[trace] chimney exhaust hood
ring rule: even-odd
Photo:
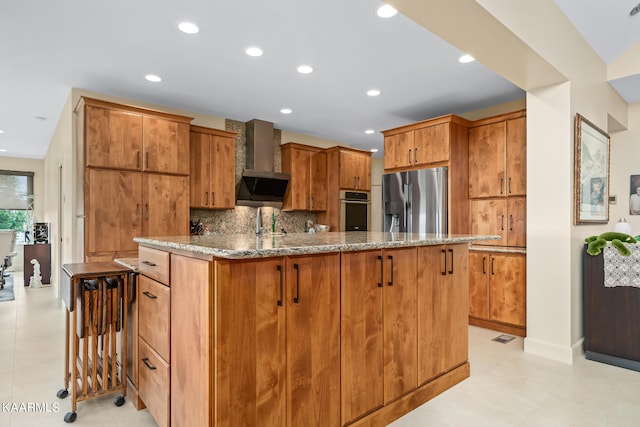
[[[266,206],[281,207],[290,178],[290,174],[274,173],[273,127],[273,123],[254,119],[246,123],[246,167],[243,171],[242,177],[237,186],[236,205],[243,206]]]

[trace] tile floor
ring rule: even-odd
[[[470,326],[470,349],[471,377],[391,424],[392,427],[446,426],[459,427],[474,426],[543,426],[547,427],[576,426],[640,426],[640,373],[581,359],[572,366],[523,353],[523,340],[518,338],[506,344],[490,341],[501,333]],[[63,386],[64,328],[64,308],[51,286],[38,289],[23,288],[21,273],[15,272],[15,301],[0,303],[0,427],[31,427],[64,425],[63,416],[71,408],[70,399],[59,400],[55,393]],[[114,394],[78,404],[76,426],[104,426],[156,426],[148,411],[136,411],[130,401],[120,408],[113,406]],[[11,411],[11,404],[36,403],[45,411]]]

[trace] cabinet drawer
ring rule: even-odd
[[[164,284],[169,285],[169,267],[170,263],[169,258],[169,253],[167,252],[140,246],[138,255],[139,259],[139,272],[142,274],[152,278]]]
[[[139,314],[138,320],[139,322],[138,328],[139,334],[165,361],[170,361],[170,288],[145,276],[139,276],[138,291],[137,297]]]
[[[146,343],[144,339],[139,339],[139,396],[145,404],[160,427],[169,426],[170,390],[169,386],[170,376],[169,365]]]

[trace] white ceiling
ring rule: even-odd
[[[79,0],[52,1],[32,0],[1,0],[0,7],[0,113],[0,147],[9,150],[0,156],[43,158],[71,87],[210,115],[244,121],[257,118],[274,122],[276,128],[346,143],[356,147],[383,149],[380,131],[443,114],[462,113],[522,98],[525,93],[478,62],[464,65],[457,62],[462,53],[403,16],[383,20],[374,14],[380,0],[341,1],[257,0],[216,1],[208,0],[114,0],[107,2]],[[555,0],[606,62],[640,38],[640,23],[622,25],[635,1],[580,0]],[[187,35],[177,30],[177,24],[185,20],[197,23],[202,31],[196,35]],[[243,53],[250,44],[262,47],[265,55],[254,59]],[[311,75],[297,74],[296,67],[304,62],[316,69]],[[156,85],[143,79],[149,73],[160,75],[164,80]],[[373,99],[364,93],[375,87],[383,93]],[[602,31],[602,22],[620,32]],[[292,108],[293,114],[281,115],[280,108]],[[592,25],[591,17],[598,16],[599,25]],[[377,131],[372,135],[365,135],[365,128]]]

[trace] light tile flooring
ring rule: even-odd
[[[394,427],[445,426],[522,426],[558,427],[563,426],[640,426],[640,373],[581,359],[572,366],[523,353],[523,341],[520,337],[504,345],[490,340],[501,333],[470,326],[470,349],[471,377],[390,425]],[[23,288],[21,272],[14,273],[16,301],[0,303],[0,427],[27,427],[65,425],[62,419],[71,406],[70,399],[59,400],[55,393],[63,386],[64,330],[64,308],[51,286],[38,289]],[[112,402],[117,395],[113,395],[78,403],[77,417],[74,426],[156,426],[148,411],[136,411],[130,402],[116,408]],[[11,411],[11,404],[36,403],[45,408],[45,412]]]

